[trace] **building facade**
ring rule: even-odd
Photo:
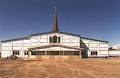
[[[8,57],[12,55],[15,55],[19,57],[24,58],[24,57],[29,58],[43,56],[45,57],[50,56],[69,56],[76,56],[81,58],[82,57],[105,57],[109,55],[108,48],[109,48],[108,43],[107,41],[100,40],[94,39],[83,37],[79,36],[81,35],[71,34],[73,33],[60,32],[58,28],[57,17],[57,13],[55,12],[54,18],[53,27],[51,32],[47,32],[43,33],[33,34],[25,37],[13,39],[1,41],[1,57],[3,58]]]

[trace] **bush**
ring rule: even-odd
[[[10,55],[12,56],[5,58],[7,59],[14,60],[18,59],[18,57],[14,55]]]

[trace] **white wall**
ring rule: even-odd
[[[10,56],[12,50],[11,45],[11,43],[9,42],[5,42],[7,43],[1,43],[1,57],[5,57]]]
[[[45,34],[31,37],[31,44],[33,47],[36,46],[41,46],[53,44],[54,43],[49,43],[49,37],[51,37],[55,35],[60,37],[61,39],[61,43],[57,43],[59,44],[67,46],[78,47],[80,47],[80,37],[66,34],[58,33],[52,33],[48,34]],[[56,42],[55,44],[57,44]]]
[[[20,52],[20,53],[19,57],[23,57],[24,56],[24,52],[23,54],[24,50],[28,50],[28,48],[30,45],[30,40],[26,39],[22,39],[22,40],[11,41],[7,42],[2,42],[1,45],[1,57],[8,57],[13,54],[12,51],[15,50],[19,50]]]
[[[30,48],[41,46],[43,46],[53,44],[53,43],[49,43],[49,37],[52,36],[56,35],[57,36],[61,37],[61,43],[55,43],[56,44],[65,45],[63,46],[77,47],[77,48],[80,47],[80,37],[66,34],[60,33],[48,33],[50,34],[45,34],[34,36],[30,36],[29,38],[25,39],[21,39],[14,41],[2,42],[1,49],[1,53],[2,51],[1,56],[3,57],[7,57],[11,55],[12,55],[12,51],[15,50],[19,50],[20,52],[19,58],[20,57],[25,57],[24,52],[24,50],[28,50]]]
[[[45,34],[34,36],[30,36],[30,37],[26,39],[27,38],[23,39],[14,41],[4,42],[2,42],[1,53],[2,57],[6,57],[12,55],[12,50],[19,50],[20,52],[20,56],[18,57],[25,57],[24,52],[24,50],[28,50],[30,48],[43,46],[47,45],[56,44],[67,46],[72,47],[80,48],[80,42],[81,44],[80,39],[80,37],[78,36],[68,34],[62,33],[47,33],[49,34]],[[91,51],[97,51],[98,53],[97,57],[98,56],[107,56],[108,54],[108,43],[103,42],[99,41],[85,39],[81,38],[81,39],[85,44],[88,48],[88,56],[91,56]],[[54,35],[59,36],[61,39],[61,43],[49,43],[49,37],[54,36]]]
[[[104,42],[91,40],[86,39],[82,39],[81,37],[81,39],[85,44],[88,48],[88,57],[94,56],[92,55],[91,56],[91,51],[97,51],[97,53],[98,55],[93,55],[95,56],[108,56],[108,47],[109,49],[108,43]]]
[[[109,52],[109,56],[120,56],[120,50],[110,50]]]
[[[68,46],[80,48],[80,37],[71,35],[62,34],[62,44]]]

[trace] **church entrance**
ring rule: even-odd
[[[49,59],[74,59],[75,58],[80,59],[81,58],[81,54],[80,51],[31,51],[31,56],[30,54],[31,58],[33,56],[38,59],[42,59],[40,58],[44,59],[42,58]]]
[[[52,58],[61,58],[59,59],[64,58],[72,58],[76,57],[81,58],[81,48],[76,48],[67,46],[59,45],[47,45],[49,46],[44,46],[40,47],[30,48],[29,51],[30,52],[29,55],[30,53],[29,57],[31,57],[38,58],[36,57],[45,58],[49,58],[47,59]]]

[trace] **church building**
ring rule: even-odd
[[[56,59],[57,57],[64,58],[68,58],[72,56],[73,57],[83,58],[94,57],[105,57],[109,55],[108,48],[109,48],[108,43],[108,41],[101,40],[90,38],[83,37],[80,35],[75,34],[66,32],[63,32],[59,31],[57,16],[57,13],[55,9],[55,13],[53,23],[52,30],[51,32],[47,32],[32,34],[25,37],[18,38],[14,39],[5,40],[1,41],[1,57],[4,58],[12,56],[10,55],[15,55],[21,58],[35,58],[39,57],[48,58],[52,56],[54,56]]]

